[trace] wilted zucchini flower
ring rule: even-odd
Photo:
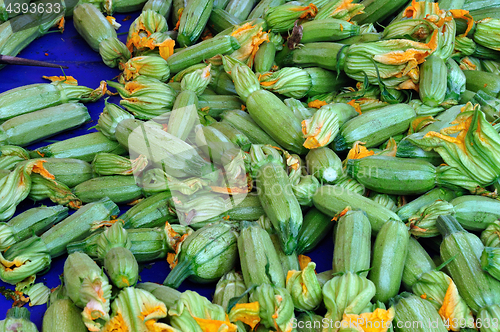
[[[278,6],[269,8],[266,12],[264,18],[272,32],[279,33],[286,32],[293,28],[295,21],[299,19],[303,19],[314,18],[318,12],[318,8],[313,4],[311,3],[307,6],[302,6],[295,3],[288,3]]]
[[[2,222],[1,224],[0,222],[0,251],[3,251],[7,249],[15,243],[16,243],[15,231],[14,230],[11,226],[6,223]]]
[[[14,169],[7,175],[0,179],[0,221],[7,220],[13,216],[16,210],[17,205],[27,197],[31,189],[31,179],[30,175],[33,173],[37,173],[44,177],[49,179],[54,177],[43,166],[45,160],[39,159],[34,159],[19,163],[18,163]]]
[[[170,317],[170,324],[175,328],[181,332],[193,332],[216,331],[237,332],[237,327],[229,321],[228,315],[227,315],[222,307],[216,304],[212,304],[209,300],[195,292],[187,290],[180,297],[176,302],[174,306],[170,308],[168,313]]]
[[[188,90],[194,92],[198,96],[202,94],[210,82],[211,80],[211,74],[210,70],[212,66],[210,64],[203,68],[198,69],[184,76],[181,82],[181,90],[184,91]]]
[[[147,37],[141,39],[138,43],[134,45],[135,49],[136,49],[134,54],[137,56],[140,55],[157,55],[161,56],[165,60],[171,56],[174,52],[175,41],[171,39],[170,35],[165,32],[156,32]]]
[[[33,332],[38,332],[36,325],[30,321],[30,313],[27,308],[21,307],[12,307],[7,311],[6,318],[0,321],[0,331],[10,331]]]
[[[381,205],[392,211],[396,211],[398,207],[396,204],[395,197],[391,195],[385,194],[375,193],[371,193],[369,197],[371,199]]]
[[[121,108],[117,104],[109,103],[106,98],[105,102],[105,106],[102,113],[100,114],[96,128],[98,130],[105,136],[109,139],[116,141],[115,134],[116,128],[121,121],[127,119],[134,119],[133,115],[130,114]]]
[[[124,107],[130,112],[140,119],[150,119],[163,114],[172,110],[177,94],[173,88],[157,79],[143,76],[138,76],[132,81],[122,84],[115,82],[108,82],[109,85],[117,90],[121,97],[120,105]]]
[[[27,151],[21,147],[10,145],[4,145],[0,147],[0,169],[4,170],[8,170],[10,171],[14,169],[18,163],[26,160],[30,159],[29,155]]]
[[[372,312],[364,312],[359,314],[344,314],[343,319],[340,324],[341,328],[340,327],[339,332],[355,331],[362,331],[385,332],[392,330],[391,326],[395,313],[393,306],[388,309],[381,308],[377,308]]]
[[[259,79],[261,87],[265,89],[288,97],[300,99],[305,96],[312,86],[312,81],[310,75],[303,69],[295,67],[286,67],[274,72],[270,72],[259,75],[258,79]]]
[[[142,171],[148,165],[148,161],[144,155],[139,155],[139,157],[135,159],[131,160],[131,159],[114,154],[110,153],[103,153],[97,153],[92,162],[92,167],[94,172],[100,176],[113,175],[133,175],[138,173]]]
[[[120,288],[133,286],[137,283],[139,275],[138,266],[136,259],[130,250],[132,244],[128,236],[127,230],[123,229],[122,220],[118,220],[113,223],[113,225],[100,234],[97,240],[97,252],[98,258],[104,262],[104,267],[113,284]]]
[[[244,24],[235,26],[231,35],[236,38],[241,46],[240,48],[229,55],[233,58],[243,62],[252,69],[255,56],[260,46],[263,42],[268,41],[269,43],[269,38],[268,33],[263,31],[263,27],[264,21],[263,21],[253,25],[249,22]]]
[[[482,68],[481,61],[477,58],[469,56],[467,56],[460,59],[459,65],[462,70],[481,70]]]
[[[168,64],[165,59],[159,56],[150,55],[152,56],[140,56],[132,58],[125,63],[122,76],[119,78],[123,81],[127,81],[134,80],[140,76],[145,76],[153,78],[163,82],[167,81],[170,75],[170,69]]]
[[[443,320],[450,322],[450,329],[453,331],[460,331],[460,325],[466,325],[470,328],[474,327],[474,320],[472,312],[459,294],[456,286],[451,278],[443,272],[434,270],[422,275],[413,286],[412,290],[414,294],[429,301],[438,311]]]
[[[339,187],[359,194],[362,195],[365,193],[366,189],[365,187],[354,179],[347,175],[343,176],[345,177],[339,178],[339,180],[334,184]]]
[[[252,144],[249,152],[252,174],[254,176],[259,172],[261,167],[268,163],[272,162],[276,163],[285,167],[285,162],[281,154],[278,149],[270,145]],[[286,159],[287,166],[298,165],[290,159]],[[298,168],[294,166],[297,170],[300,166]]]
[[[55,180],[54,176],[46,177],[36,174],[31,174],[31,188],[28,197],[34,201],[40,201],[48,198],[53,202],[60,205],[67,205],[73,209],[78,209],[82,205],[82,201],[74,194],[68,186],[61,182]]]
[[[413,107],[417,115],[417,116],[421,117],[428,116],[434,116],[444,111],[444,107],[438,106],[433,107],[431,106],[426,105],[419,99],[412,99],[408,104]]]
[[[473,54],[476,50],[477,46],[475,42],[471,39],[465,36],[456,36],[455,39],[455,55],[460,57],[465,56],[469,56]]]
[[[165,323],[158,322],[158,320],[167,317],[167,309],[164,303],[160,301],[150,293],[142,289],[127,287],[121,291],[113,302],[112,306],[113,316],[99,332],[132,331],[156,332],[160,331],[165,332],[180,332]]]
[[[64,265],[64,284],[67,290],[67,294],[78,307],[83,308],[82,317],[85,324],[90,331],[99,331],[105,321],[109,321],[109,316],[111,297],[111,287],[106,276],[99,266],[87,255],[76,251],[68,256]]]
[[[51,292],[49,288],[42,283],[36,283],[30,287],[26,290],[22,291],[29,297],[30,303],[29,301],[29,306],[43,305],[44,304],[48,302]]]
[[[240,273],[234,271],[230,271],[223,276],[217,283],[212,303],[222,306],[226,311],[228,306],[229,301],[233,298],[242,296],[240,300],[236,303],[248,303],[248,295],[243,295],[247,288]]]
[[[172,198],[173,206],[175,209],[181,224],[198,228],[203,224],[197,225],[198,223],[216,221],[220,220],[218,216],[229,209],[231,205],[230,201],[214,194],[213,192],[205,193],[207,192],[201,192],[188,197],[181,195],[177,195]],[[195,177],[192,182],[202,184]]]
[[[438,236],[440,233],[437,228],[436,221],[438,216],[443,215],[447,215],[454,214],[454,209],[453,205],[445,201],[439,200],[427,206],[422,207],[418,212],[418,213],[410,217],[409,217],[408,221],[410,229],[410,233],[415,236],[420,237],[431,237]]]
[[[489,224],[487,228],[481,233],[481,240],[483,243],[485,247],[491,247],[500,248],[500,221],[496,221],[490,224]]]
[[[293,299],[289,293],[285,288],[273,286],[268,284],[262,284],[251,292],[250,299],[249,297],[250,302],[258,302],[260,305],[260,311],[259,315],[261,320],[261,324],[268,328],[272,328],[278,331],[289,332],[293,330],[292,326],[295,319]]]
[[[496,75],[500,75],[500,63],[499,61],[489,60],[481,60],[482,67],[484,71],[496,74]],[[481,91],[482,93],[482,90],[480,90],[477,92]]]
[[[469,102],[457,117],[452,123],[457,125],[442,129],[440,133],[434,132],[430,132],[425,135],[423,139],[415,141],[415,144],[427,151],[432,149],[440,154],[446,164],[454,168],[465,177],[470,179],[478,183],[482,186],[488,185],[498,178],[500,171],[500,136],[490,123],[485,119],[485,115],[480,109],[479,105],[472,106]],[[458,133],[457,137],[449,136]]]
[[[260,306],[259,302],[252,302],[250,303],[239,303],[235,304],[230,311],[228,316],[230,321],[234,323],[238,326],[238,332],[247,330],[243,327],[245,326],[240,324],[243,323],[250,326],[253,331],[260,321]],[[241,328],[242,327],[245,329],[241,330]]]
[[[473,38],[475,42],[485,47],[498,51],[500,51],[500,20],[493,18],[486,18],[476,22],[476,28],[474,32]]]
[[[345,61],[343,67],[346,74],[350,77],[359,81],[364,81],[366,75],[370,84],[379,84],[379,79],[388,88],[414,89],[419,80],[419,70],[418,65],[424,62],[426,57],[433,53],[438,48],[438,32],[436,29],[432,35],[430,41],[426,43],[417,42],[405,39],[395,39],[351,45],[345,53]]]
[[[230,75],[233,80],[235,87],[237,93],[244,103],[247,99],[253,92],[261,89],[259,81],[256,76],[248,66],[243,64],[234,63],[230,57],[225,56],[223,57],[224,67],[226,71]]]
[[[310,118],[302,121],[302,132],[305,139],[303,146],[309,149],[313,149],[325,146],[331,143],[337,135],[339,131],[339,119],[336,113],[327,108],[322,107],[314,113],[314,115]]]
[[[14,244],[4,252],[0,254],[0,278],[3,282],[14,285],[35,274],[49,267],[51,262],[51,258],[48,250],[44,242],[38,236],[34,236],[23,241]]]
[[[113,68],[118,66],[121,71],[123,68],[123,64],[127,62],[131,58],[131,54],[126,45],[116,38],[109,38],[102,41],[99,45],[99,52],[105,64],[110,67]]]
[[[221,222],[220,223],[210,224],[194,232],[183,241],[176,255],[173,268],[165,280],[164,284],[177,289],[186,278],[191,277],[195,281],[201,282],[214,281],[218,279],[228,272],[233,269],[238,256],[237,249],[237,236],[231,225]]]
[[[154,33],[159,32],[164,32],[168,31],[168,26],[165,17],[155,11],[147,9],[141,12],[139,16],[130,26],[128,35],[127,40],[127,45],[132,53],[134,49],[129,47],[135,43],[142,38],[148,37]]]
[[[304,311],[316,309],[321,303],[323,298],[322,288],[317,278],[315,270],[316,264],[311,262],[301,271],[292,270],[288,272],[286,280],[286,288],[291,295],[295,308],[299,310],[304,310]]]
[[[485,247],[481,256],[481,263],[483,270],[487,271],[491,275],[498,280],[500,280],[500,248]]]
[[[326,318],[335,322],[342,321],[344,314],[353,314],[357,315],[361,313],[364,308],[366,308],[375,294],[375,285],[368,279],[351,272],[348,272],[340,276],[337,276],[327,282],[323,287],[323,298],[327,311],[325,318]]]
[[[317,14],[314,19],[319,20],[325,19],[330,17],[332,18],[344,20],[349,22],[354,16],[363,13],[364,5],[357,3],[353,3],[352,4],[353,0],[337,0],[331,1],[320,7]]]

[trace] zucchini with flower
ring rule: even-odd
[[[283,250],[286,255],[290,254],[296,249],[297,243],[297,237],[303,222],[302,212],[298,201],[292,190],[292,186],[285,170],[276,155],[276,151],[273,147],[268,150],[261,146],[253,145],[250,152],[251,156],[252,172],[255,176],[258,190],[258,196],[264,210],[271,221],[279,236]],[[273,149],[275,153],[273,157]]]
[[[321,304],[323,297],[322,288],[316,276],[315,270],[316,264],[312,262],[309,262],[306,267],[301,270],[303,271],[290,270],[287,275],[286,288],[289,292],[292,298],[295,307],[299,310],[313,310]]]
[[[229,224],[223,223],[217,223],[203,227],[187,237],[181,244],[171,264],[172,270],[165,279],[164,284],[177,289],[183,281],[189,277],[198,282],[209,282],[218,279],[233,268],[237,257],[237,238],[235,232]]]
[[[294,303],[292,298],[287,289],[280,287],[271,285],[264,283],[255,288],[251,293],[249,298],[250,302],[259,302],[259,315],[261,324],[268,328],[276,328],[282,331],[292,331],[292,324],[295,319],[294,310]]]
[[[295,153],[303,153],[306,149],[302,146],[303,142],[300,124],[291,111],[279,98],[269,91],[260,88],[260,85],[255,75],[247,66],[238,64],[234,59],[224,57],[224,64],[226,72],[229,72],[235,83],[236,90],[241,99],[246,103],[247,109],[253,120],[270,136],[284,148]]]
[[[102,58],[104,63],[110,67],[114,67],[118,66],[122,69],[122,64],[126,62],[130,59],[131,55],[128,49],[122,42],[118,40],[115,29],[105,16],[101,13],[97,7],[90,3],[81,3],[74,8],[73,15],[73,21],[77,31],[95,52],[99,52]]]
[[[214,0],[198,0],[188,3],[184,9],[180,18],[177,41],[181,47],[190,46],[194,44],[200,36],[204,29],[208,21],[213,8]]]
[[[103,261],[104,268],[112,282],[117,288],[123,288],[133,286],[137,283],[139,276],[139,269],[137,261],[133,254],[130,250],[131,246],[131,242],[128,236],[128,232],[123,227],[121,221],[117,221],[102,233],[97,240],[97,254],[99,259]]]
[[[0,169],[9,171],[15,168],[18,163],[29,159],[29,153],[24,149],[20,147],[12,145],[2,145],[0,148]]]
[[[92,167],[95,173],[101,176],[112,175],[132,175],[141,172],[147,165],[147,160],[143,156],[139,156],[139,157],[133,160],[118,155],[107,153],[98,153],[92,162]]]
[[[155,78],[144,76],[138,76],[132,81],[121,84],[116,82],[108,81],[109,86],[116,88],[121,97],[120,104],[139,119],[150,119],[163,114],[172,110],[177,93],[171,87]],[[114,107],[114,104],[107,104],[106,109]],[[112,110],[107,111],[112,113]]]
[[[223,276],[217,283],[212,303],[222,306],[226,311],[232,298],[241,297],[241,299],[237,303],[248,303],[248,295],[244,294],[247,288],[240,273],[234,271],[230,271]]]
[[[293,28],[295,20],[302,19],[314,18],[318,12],[318,8],[314,4],[310,4],[307,6],[302,6],[296,3],[287,3],[278,6],[269,8],[265,13],[264,18],[272,32],[280,33],[285,32]]]
[[[489,247],[500,248],[500,221],[496,221],[490,224],[489,224],[487,228],[481,233],[481,240],[483,243],[485,247]]]
[[[437,310],[427,301],[415,295],[404,292],[393,299],[391,303],[394,309],[394,320],[398,325],[405,326],[403,322],[430,322],[437,325],[433,330],[441,332],[448,331],[443,322]],[[421,332],[428,331],[428,327],[423,324],[415,324],[410,327],[402,328],[399,331],[408,332]]]

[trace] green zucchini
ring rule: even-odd
[[[237,129],[232,126],[228,123],[222,122],[215,122],[209,125],[215,128],[222,133],[234,144],[238,145],[243,151],[248,152],[250,149],[252,143],[250,141],[247,136]]]
[[[119,207],[108,198],[104,198],[99,201],[85,205],[80,208],[74,213],[41,235],[41,238],[45,243],[52,258],[63,255],[66,251],[67,244],[84,238],[90,234],[92,225],[96,221],[109,220],[112,215],[117,215],[119,211]]]
[[[265,212],[261,204],[258,196],[249,192],[244,199],[240,202],[233,208],[225,212],[229,217],[230,220],[241,221],[245,220],[250,221],[254,221],[259,219]]]
[[[40,148],[30,152],[30,157],[33,158],[45,157],[62,158],[73,158],[82,160],[87,162],[91,162],[97,153],[104,152],[122,155],[128,152],[118,142],[107,139],[101,132],[92,133],[75,137]]]
[[[463,70],[466,78],[466,89],[474,92],[478,92],[480,90],[494,97],[500,97],[500,77],[492,73],[482,71],[472,70]]]
[[[323,213],[316,208],[312,207],[304,216],[303,223],[298,235],[298,242],[296,250],[296,254],[303,254],[312,251],[326,236],[330,235],[335,222],[331,217]]]
[[[180,22],[178,32],[177,41],[180,47],[186,47],[194,44],[204,30],[212,11],[214,0],[189,0],[180,17]]]
[[[481,231],[500,218],[500,201],[495,199],[482,196],[470,195],[464,195],[450,201],[450,203],[454,205],[455,217],[458,221],[465,229],[475,231]]]
[[[98,201],[108,196],[110,200],[118,204],[123,203],[129,203],[143,196],[142,188],[137,185],[135,177],[127,176],[117,175],[115,176],[106,176],[94,178],[81,183],[73,188],[73,193],[85,203]]]
[[[382,193],[398,195],[409,195],[425,193],[435,187],[436,183],[436,170],[433,165],[423,160],[416,159],[400,158],[388,156],[368,156],[368,157],[357,159],[349,159],[347,162],[347,174],[369,189]]]
[[[59,181],[71,188],[81,183],[90,179],[94,176],[91,164],[79,159],[69,158],[43,158],[45,161],[43,165],[46,170],[54,176],[56,181]]]
[[[392,220],[401,221],[399,217],[393,212],[381,205],[368,198],[344,188],[336,185],[325,185],[320,187],[313,197],[313,202],[315,207],[322,212],[332,217],[335,216],[349,206],[355,210],[363,210],[367,215],[371,225],[373,234],[377,234],[386,222]]]
[[[301,208],[297,199],[293,193],[288,175],[281,164],[270,162],[260,167],[257,173],[256,182],[258,190],[258,197],[265,212],[271,221],[274,227],[280,236],[283,250],[287,256],[296,249],[298,243],[297,237],[303,221],[303,217]]]
[[[342,161],[341,160],[334,151],[327,147],[321,147],[319,148],[310,150],[306,156],[306,161],[308,173],[316,177],[320,183],[325,184],[332,184],[338,181],[343,175]]]
[[[413,294],[405,292],[392,299],[391,304],[395,310],[394,321],[391,325],[395,327],[393,331],[402,332],[426,332],[431,331],[440,332],[444,332],[448,331],[444,325],[443,320],[434,306],[429,302]]]
[[[279,147],[279,144],[264,131],[258,126],[248,113],[240,110],[224,111],[221,116],[222,118],[222,123],[227,123],[241,132],[249,139],[252,144],[268,144]]]
[[[447,266],[450,276],[453,280],[461,296],[475,315],[483,308],[497,303],[500,296],[500,282],[492,277],[486,272],[482,270],[480,259],[484,247],[479,237],[464,230],[453,216],[439,216],[437,219],[437,225],[440,232],[443,236],[443,241],[440,247],[440,255],[442,260],[445,261],[452,259]]]
[[[398,294],[401,284],[405,262],[408,250],[408,246],[410,235],[408,228],[403,222],[391,220],[384,224],[377,235],[373,249],[372,268],[369,273],[368,278],[376,285],[376,291],[375,300],[387,303],[390,299]]]
[[[409,217],[417,213],[422,207],[427,206],[438,200],[450,201],[456,197],[459,193],[449,189],[445,188],[435,188],[426,193],[422,195],[410,202],[400,207],[396,212],[399,217],[404,221],[407,221]]]
[[[91,119],[86,107],[82,104],[78,103],[68,103],[40,110],[27,114],[20,115],[3,122],[0,126],[0,145],[11,144],[9,145],[26,146],[65,131],[78,127]]]
[[[160,227],[164,226],[167,221],[170,223],[177,219],[176,214],[172,213],[169,209],[168,203],[171,198],[171,193],[167,191],[155,194],[144,199],[130,208],[127,212],[124,213],[118,218],[124,221],[124,228],[143,228]]]
[[[355,36],[360,33],[360,29],[358,25],[351,24],[346,21],[329,17],[330,18],[308,21],[302,24],[301,23],[302,33],[301,43],[322,42],[332,42]]]
[[[334,243],[333,272],[338,273],[352,272],[364,277],[368,276],[368,270],[370,266],[371,250],[371,226],[369,221],[364,212],[350,210],[340,218],[336,227]]]
[[[408,253],[404,265],[403,275],[402,279],[403,285],[408,291],[411,291],[413,286],[423,274],[435,269],[436,266],[432,259],[424,248],[420,244],[415,238],[411,237],[408,244]]]
[[[377,146],[384,142],[391,137],[402,133],[408,130],[411,122],[416,116],[415,110],[407,104],[394,104],[377,109],[360,115],[348,121],[340,128],[340,132],[330,146],[336,151],[343,151],[351,148],[356,141],[366,142],[365,146],[368,148]]]
[[[305,153],[308,150],[303,146],[304,142],[300,121],[296,118],[291,110],[274,94],[268,90],[259,89],[250,94],[246,102],[247,109],[253,120],[270,136],[282,147],[292,152],[299,154]]]
[[[198,104],[200,109],[206,110],[207,114],[215,118],[220,118],[221,113],[227,110],[232,110],[241,108],[243,104],[238,96],[230,95],[212,95],[202,94],[199,98]]]

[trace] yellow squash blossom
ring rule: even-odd
[[[362,332],[387,332],[392,323],[394,316],[395,312],[393,306],[387,310],[379,308],[376,309],[372,312],[367,313],[363,313],[359,315],[351,314],[344,314],[341,326],[354,327],[357,331]]]

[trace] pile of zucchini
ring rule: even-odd
[[[15,287],[15,305],[0,324],[0,331],[38,331],[22,304],[47,305],[42,332],[102,332],[343,331],[465,331],[500,332],[500,323],[500,25],[500,3],[469,0],[414,1],[400,0],[322,0],[300,1],[270,0],[82,0],[60,2],[64,12],[49,17],[8,12],[8,2],[0,1],[0,54],[16,55],[32,41],[70,17],[77,31],[108,67],[119,69],[116,81],[104,81],[95,89],[80,85],[72,76],[50,77],[51,83],[28,85],[0,93],[0,280]],[[103,98],[104,106],[93,132],[30,150],[31,145],[91,121],[86,104]],[[316,265],[307,255],[323,241],[334,241],[332,269],[317,274]],[[54,258],[67,255],[60,287],[51,290],[35,277],[49,270]],[[172,270],[156,272],[166,276],[162,286],[139,278],[141,266],[166,259]],[[176,291],[186,279],[216,285],[212,301],[193,291]],[[125,41],[117,36],[118,23],[111,15],[142,10],[131,24]],[[16,213],[17,206],[26,199],[47,204]],[[102,96],[113,93],[120,96],[120,106],[109,102]]]

